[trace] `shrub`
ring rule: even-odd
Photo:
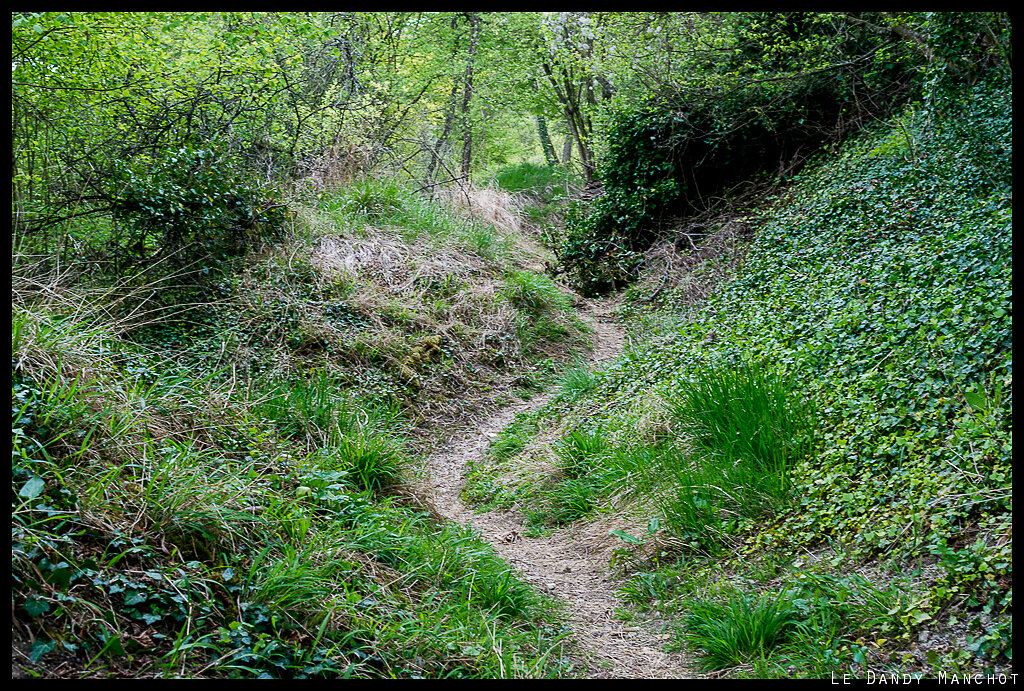
[[[608,149],[601,171],[604,192],[588,216],[571,215],[566,219],[567,240],[559,256],[564,268],[588,294],[614,290],[633,278],[642,255],[673,219],[702,215],[739,189],[751,187],[751,181],[785,175],[824,144],[835,141],[904,102],[917,78],[905,46],[894,44],[886,46],[859,23],[836,32],[831,19],[806,21],[798,15],[774,13],[761,17],[755,14],[740,21],[735,32],[736,52],[716,70],[706,70],[698,83],[654,97],[640,109],[621,114],[608,135]],[[871,58],[877,50],[888,57],[882,63]],[[771,61],[750,51],[771,51]],[[794,53],[780,59],[792,45]]]
[[[268,191],[253,183],[224,156],[213,150],[184,146],[158,155],[140,155],[119,166],[109,196],[116,228],[115,239],[120,251],[140,261],[169,258],[175,266],[189,265],[199,261],[212,266],[257,244],[280,237],[285,220],[284,205],[274,202]]]

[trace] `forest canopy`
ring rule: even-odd
[[[948,77],[975,79],[987,63],[1009,63],[1008,23],[1001,15],[922,13],[400,13],[161,13],[46,12],[12,14],[12,222],[16,244],[26,252],[93,258],[122,271],[172,256],[181,264],[236,252],[256,241],[273,238],[292,191],[370,172],[405,178],[427,192],[462,181],[486,182],[500,167],[528,160],[572,169],[585,182],[603,181],[608,194],[595,219],[569,240],[565,268],[580,270],[615,245],[630,253],[646,245],[656,230],[638,219],[693,212],[763,169],[787,173],[824,142],[838,139],[919,92],[924,80]]]

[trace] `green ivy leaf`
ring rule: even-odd
[[[27,613],[34,618],[51,610],[49,602],[31,597],[25,601],[24,608]]]
[[[33,477],[24,484],[19,492],[19,496],[29,499],[33,499],[39,496],[45,488],[45,481],[38,477]]]
[[[41,639],[37,639],[33,645],[29,657],[32,662],[38,662],[55,647],[55,641],[44,641]]]

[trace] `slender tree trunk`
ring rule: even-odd
[[[580,158],[584,179],[588,182],[592,182],[595,171],[589,146],[590,133],[587,124],[587,119],[583,116],[580,90],[575,87],[573,74],[569,72],[563,67],[557,68],[560,74],[556,77],[554,65],[544,61],[542,68],[553,87],[557,98],[563,109],[564,114],[571,136],[575,141]]]
[[[563,147],[562,161],[567,168],[570,166],[572,158],[573,138],[571,126],[566,122],[565,141]]]
[[[440,156],[443,156],[443,150],[451,133],[455,119],[458,89],[459,90],[460,82],[458,78],[454,79],[451,93],[445,117],[445,122],[441,133],[435,143],[428,166],[426,180],[429,185],[432,182],[434,173],[439,163]]]
[[[458,101],[458,93],[461,85],[460,78],[454,75],[445,115],[445,119],[441,134],[437,138],[428,163],[426,181],[428,185],[433,182],[433,176],[440,162],[440,158],[444,155],[444,150],[453,129]],[[460,41],[459,34],[454,33],[452,51],[452,62],[454,63],[459,53]],[[453,31],[457,28],[457,15],[451,22]]]
[[[585,181],[590,183],[593,179],[595,171],[589,146],[589,133],[586,120],[581,116],[578,106],[573,105],[565,107],[565,113],[571,137],[575,142]]]
[[[470,120],[470,104],[472,95],[473,83],[474,60],[480,33],[481,21],[478,13],[473,12],[467,15],[470,26],[470,47],[464,80],[464,93],[462,103],[463,139],[461,175],[468,180],[470,172],[472,156],[472,124]]]
[[[558,160],[551,140],[547,125],[546,119],[542,116],[537,116],[536,121],[539,139],[544,153],[546,162],[550,166],[554,166],[558,164]]]

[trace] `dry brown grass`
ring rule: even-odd
[[[298,185],[305,192],[317,192],[334,190],[365,174],[372,167],[372,152],[368,144],[361,145],[336,141],[334,145],[322,152],[320,156],[307,160],[301,166],[303,174]]]
[[[470,184],[465,184],[460,187],[452,187],[438,191],[437,196],[449,207],[460,213],[493,226],[505,235],[516,236],[523,234],[521,219],[524,203],[522,199],[506,191],[492,187],[480,187]]]
[[[676,302],[693,303],[704,300],[715,291],[723,279],[733,274],[742,263],[744,253],[743,248],[752,232],[741,220],[724,218],[709,226],[711,231],[705,230],[705,226],[680,231],[676,239],[656,244],[645,255],[643,276],[633,285],[632,292],[645,302],[656,300],[663,291],[671,289]]]
[[[462,424],[516,384],[516,370],[538,357],[562,357],[570,343],[523,341],[535,326],[534,319],[509,301],[509,272],[543,265],[523,236],[518,217],[521,203],[503,190],[467,186],[438,194],[457,220],[442,228],[412,229],[381,222],[348,227],[344,218],[313,208],[299,209],[298,218],[302,233],[285,246],[267,249],[243,271],[235,298],[239,307],[238,323],[250,332],[263,329],[263,341],[237,344],[238,361],[261,352],[274,352],[274,369],[282,373],[319,367],[342,377],[373,369],[402,390],[412,417],[430,427]],[[580,339],[570,312],[551,311],[547,316]],[[437,340],[444,357],[423,358],[424,348]],[[287,312],[291,321],[285,327],[281,314]]]

